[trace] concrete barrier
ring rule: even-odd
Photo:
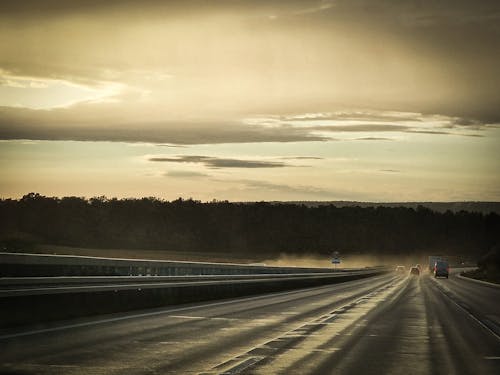
[[[386,272],[380,268],[373,270],[315,275],[311,274],[300,277],[288,277],[205,281],[189,282],[170,284],[152,284],[136,285],[125,287],[116,287],[110,286],[101,288],[75,289],[57,293],[37,293],[35,288],[32,292],[26,290],[22,293],[10,292],[0,296],[0,327],[3,329],[23,325],[29,325],[51,321],[69,319],[84,316],[142,309],[219,299],[230,298],[318,286],[374,276]]]
[[[32,288],[36,288],[71,287],[103,285],[115,284],[113,285],[142,284],[174,283],[185,282],[214,281],[233,280],[247,280],[289,278],[300,278],[311,277],[332,276],[332,272],[326,273],[311,273],[271,274],[219,275],[198,275],[176,276],[84,276],[40,277],[0,277],[0,296],[9,290]],[[353,275],[353,274],[370,272],[374,269],[365,269],[347,272],[337,273],[333,275],[340,276],[347,274]]]

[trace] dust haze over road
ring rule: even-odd
[[[400,264],[407,266],[414,265],[419,263],[425,265],[428,257],[419,255],[410,256],[398,255],[376,255],[338,254],[341,261],[337,268],[359,268],[381,266],[390,266]],[[321,268],[334,267],[331,263],[332,255],[307,254],[303,255],[298,255],[283,253],[277,257],[264,260],[261,263],[272,266],[285,266],[308,267],[316,267]]]

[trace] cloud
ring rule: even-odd
[[[481,134],[459,134],[461,135],[469,137],[481,138],[485,136]]]
[[[287,160],[321,160],[325,159],[321,157],[305,156],[293,156],[289,157],[283,157],[280,159]]]
[[[298,114],[278,116],[280,120],[285,121],[290,120],[295,122],[313,120],[333,120],[340,121],[342,120],[364,122],[376,122],[381,121],[385,122],[404,121],[417,121],[422,114],[413,112],[409,112],[370,110],[341,110],[342,111]]]
[[[466,133],[454,131],[446,131],[418,130],[414,130],[410,129],[404,132],[408,133],[419,134],[440,135],[454,135],[470,137],[483,137],[485,136],[481,134],[471,133]]]
[[[308,129],[318,131],[341,132],[402,132],[406,131],[409,127],[402,125],[396,125],[386,124],[382,125],[376,124],[368,124],[358,125],[355,124],[351,125],[338,125],[312,126]]]
[[[428,114],[413,112],[366,110],[355,110],[347,111],[342,111],[279,115],[270,115],[245,119],[245,123],[265,128],[278,129],[300,129],[304,131],[309,131],[311,135],[329,136],[333,141],[333,135],[337,139],[342,138],[341,133],[403,133],[472,136],[477,136],[479,132],[494,127],[498,127],[499,123],[490,123],[475,119],[457,117],[438,114]],[[388,137],[368,136],[357,138],[357,140],[395,140]]]
[[[177,148],[185,148],[188,147],[183,145],[169,144],[156,144],[156,146],[160,147]]]
[[[311,113],[284,115],[270,115],[244,118],[198,119],[169,119],[152,121],[138,118],[135,113],[129,113],[129,108],[118,103],[102,103],[98,104],[84,103],[67,108],[60,108],[49,110],[36,110],[24,108],[0,107],[0,139],[63,140],[92,141],[141,142],[164,144],[168,147],[199,144],[330,141],[342,139],[342,133],[362,133],[359,140],[381,140],[388,137],[375,135],[381,133],[406,133],[444,135],[479,136],[480,132],[499,125],[482,122],[476,119],[465,119],[440,115],[428,115],[410,112],[358,111],[345,111],[325,113],[315,115]],[[112,111],[121,114],[120,118],[116,118]]]
[[[127,107],[121,108],[115,103],[102,103],[98,105],[82,104],[67,108],[47,110],[37,110],[22,108],[0,107],[0,139],[64,140],[87,141],[148,142],[157,144],[180,145],[234,143],[324,141],[329,140],[328,136],[315,135],[305,129],[290,129],[283,127],[273,129],[255,125],[246,125],[240,121],[228,119],[213,120],[207,119],[181,120],[177,121],[170,119],[153,121],[136,118],[135,114],[130,114]],[[119,119],[110,114],[110,108],[122,114]]]
[[[363,137],[359,138],[355,138],[354,140],[369,141],[391,141],[395,140],[390,138],[384,137]]]
[[[202,164],[207,167],[212,169],[231,168],[276,168],[290,166],[282,162],[270,161],[248,160],[202,156],[190,155],[182,155],[184,156],[166,157],[150,157],[148,161],[159,162],[182,163],[189,163]]]
[[[442,135],[455,134],[449,131],[441,131],[435,130],[437,131],[429,130],[417,130],[409,129],[404,132],[409,133],[422,134],[441,135]]]
[[[189,178],[187,179],[194,178],[209,177],[209,175],[204,173],[193,171],[169,171],[164,174],[164,176],[178,178]]]
[[[500,4],[495,0],[483,0],[480,5],[466,0],[421,1],[403,0],[399,1],[343,0],[330,1],[228,0],[209,2],[198,0],[174,1],[146,0],[140,2],[128,0],[93,1],[75,0],[60,1],[54,0],[2,0],[0,4],[0,68],[10,70],[16,76],[94,83],[110,80],[133,86],[156,104],[156,111],[146,107],[141,113],[152,115],[164,107],[167,115],[177,110],[182,113],[173,119],[184,119],[193,111],[206,112],[238,107],[240,115],[251,113],[285,113],[295,110],[313,115],[329,112],[331,103],[342,103],[352,108],[362,103],[372,108],[431,113],[438,112],[454,116],[500,122],[498,58]],[[274,22],[268,22],[271,15],[275,16]],[[115,121],[121,118],[118,110]]]
[[[297,185],[292,185],[272,183],[264,181],[252,180],[240,180],[237,182],[244,184],[246,187],[254,189],[264,189],[268,190],[292,193],[320,195],[323,196],[331,196],[335,194],[331,191],[313,186]]]
[[[314,14],[314,13],[326,11],[335,6],[335,4],[334,0],[322,0],[320,1],[316,1],[316,5],[314,6],[301,9],[297,10],[292,14],[296,15],[301,15]]]
[[[108,80],[104,80],[96,76],[92,79],[67,76],[63,75],[57,76],[57,72],[54,77],[50,74],[45,76],[20,74],[4,68],[0,65],[0,106],[11,107],[22,107],[36,109],[48,109],[62,107],[68,107],[77,103],[84,102],[96,103],[106,101],[115,100],[118,96],[123,95],[126,91],[126,85],[119,82],[113,82]],[[18,101],[20,105],[15,105]],[[129,94],[133,89],[129,90]]]
[[[264,196],[275,196],[280,197],[279,200],[349,200],[354,196],[360,200],[369,200],[369,194],[351,189],[347,190],[339,189],[328,189],[315,186],[294,184],[293,185],[257,180],[242,179],[238,180],[222,180],[212,179],[215,181],[223,182],[226,184],[234,184],[239,185],[238,190],[245,190],[254,195],[255,191],[259,191],[259,195]]]
[[[321,103],[369,103],[372,107],[424,112],[433,110],[455,115],[498,116],[498,51],[500,7],[497,0],[482,0],[479,4],[470,0],[416,1],[411,0],[389,1],[356,0],[314,1],[292,0],[224,0],[213,2],[198,0],[175,1],[145,0],[140,2],[129,0],[90,1],[80,0],[58,1],[54,0],[1,0],[0,5],[0,66],[40,77],[77,78],[96,79],[106,71],[154,70],[169,65],[168,75],[196,83],[196,90],[186,89],[187,84],[174,88],[175,97],[202,98],[206,102],[229,86],[233,88],[224,98],[235,97],[241,105],[251,103],[270,103],[269,99],[283,97],[285,104],[293,96],[296,100],[288,109],[311,100]],[[249,93],[251,89],[260,96],[240,97],[238,93]],[[308,106],[304,112],[320,112],[325,109]]]
[[[330,140],[339,132],[402,132],[429,131],[430,126],[445,133],[436,112],[446,117],[450,127],[483,130],[486,123],[500,123],[499,101],[498,46],[500,38],[498,1],[486,0],[479,5],[466,0],[447,0],[436,2],[348,0],[323,1],[229,0],[210,2],[199,0],[174,1],[146,0],[139,3],[131,0],[87,1],[28,0],[24,1],[5,0],[0,2],[0,73],[3,90],[11,92],[9,100],[0,91],[0,104],[35,108],[74,107],[49,112],[0,111],[0,137],[11,138],[166,142],[180,144],[255,142],[294,142]],[[360,103],[373,110],[356,110]],[[93,104],[74,105],[93,98]],[[267,19],[270,15],[276,16],[272,23]],[[252,122],[245,118],[255,116]]]

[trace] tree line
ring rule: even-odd
[[[398,207],[337,207],[333,205],[310,207],[300,204],[286,204],[262,202],[248,203],[232,203],[225,201],[202,202],[190,199],[167,201],[151,197],[139,199],[121,199],[101,197],[86,199],[78,197],[48,197],[32,192],[17,200],[0,199],[0,240],[5,251],[32,243],[98,248],[149,249],[166,250],[247,253],[258,255],[269,255],[281,253],[299,254],[310,253],[328,254],[332,252],[375,254],[464,254],[480,256],[499,244],[500,230],[500,216],[494,213],[485,214],[462,211],[438,213],[422,206],[416,208]]]

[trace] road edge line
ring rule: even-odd
[[[470,311],[465,308],[456,301],[449,295],[444,291],[445,288],[439,285],[436,281],[431,278],[432,282],[434,282],[438,290],[444,295],[448,298],[448,300],[458,307],[474,320],[488,332],[492,335],[499,341],[500,341],[500,335],[498,334],[493,330],[478,317],[476,316]],[[450,294],[453,294],[453,291],[449,291]]]
[[[460,273],[456,275],[458,278],[473,282],[487,286],[496,288],[500,288],[500,284],[493,283],[476,279],[470,277],[464,276]]]

